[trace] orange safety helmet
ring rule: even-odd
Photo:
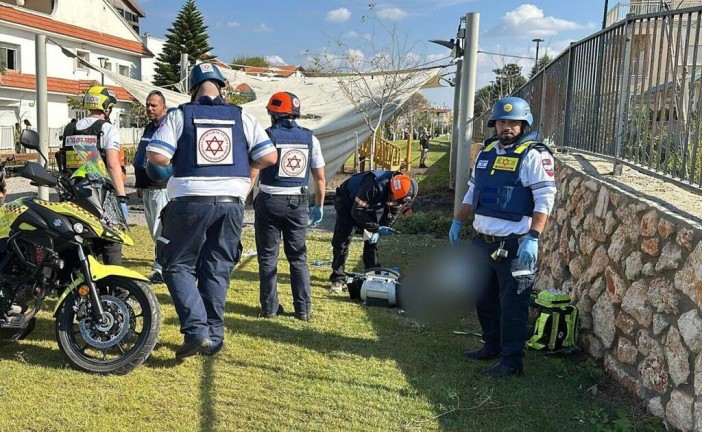
[[[389,182],[390,188],[390,200],[404,204],[410,203],[417,195],[418,187],[416,181],[406,174],[399,174],[392,177]]]
[[[289,117],[298,118],[300,115],[300,102],[297,96],[288,92],[278,92],[272,95],[266,107],[269,115],[275,118],[280,118]]]

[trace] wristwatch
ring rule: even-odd
[[[530,229],[528,232],[528,235],[532,237],[537,239],[539,238],[541,233],[538,231],[534,229]]]
[[[128,203],[129,199],[128,196],[125,195],[121,196],[119,195],[117,196],[118,202],[123,203]]]

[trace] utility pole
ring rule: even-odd
[[[46,35],[38,33],[35,37],[36,86],[37,104],[36,103],[37,119],[37,131],[39,134],[40,144],[39,151],[44,155],[48,157],[49,152],[48,133],[48,85],[46,43]],[[49,200],[49,189],[45,186],[40,186],[38,192],[39,198],[45,200]],[[38,155],[38,162],[44,166],[46,166],[42,157]]]
[[[470,157],[473,134],[473,126],[474,104],[477,70],[477,57],[479,33],[479,13],[475,12],[466,15],[465,22],[465,42],[464,55],[461,74],[460,97],[460,112],[462,125],[457,145],[457,167],[454,201],[454,214],[458,211],[468,187],[468,183],[472,161]]]
[[[539,60],[539,44],[545,40],[538,38],[536,38],[531,41],[536,43],[536,53],[535,57],[534,74],[538,72],[539,66],[538,62]]]

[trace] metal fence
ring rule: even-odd
[[[534,119],[534,128],[542,132],[546,142],[556,147],[595,153],[614,158],[616,174],[623,163],[702,192],[702,154],[700,150],[702,114],[702,7],[698,7],[658,12],[638,16],[628,15],[625,20],[573,44],[514,94],[530,102]],[[486,125],[490,112],[473,119],[476,138],[480,139],[493,133]]]

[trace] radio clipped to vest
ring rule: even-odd
[[[526,343],[528,348],[545,351],[552,353],[565,354],[577,351],[578,325],[578,309],[570,303],[570,298],[568,294],[558,290],[552,289],[539,292],[532,306],[537,316],[532,337]]]

